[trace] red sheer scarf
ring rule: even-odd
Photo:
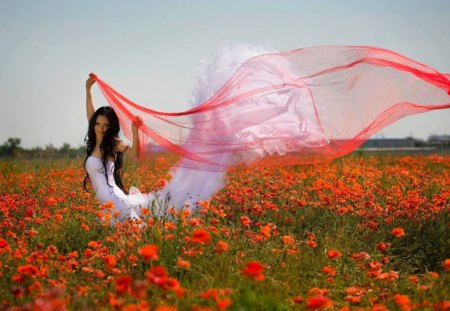
[[[450,76],[395,52],[376,47],[358,46],[325,46],[299,49],[287,52],[273,53],[253,57],[244,62],[210,98],[192,109],[175,113],[156,111],[137,104],[126,98],[93,73],[101,92],[117,113],[125,136],[132,140],[131,125],[137,114],[144,120],[140,130],[140,143],[142,152],[148,143],[159,146],[180,156],[179,166],[195,169],[221,171],[243,164],[268,165],[287,165],[309,163],[332,159],[349,153],[364,143],[369,137],[402,117],[438,109],[450,108]]]

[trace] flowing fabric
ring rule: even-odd
[[[118,114],[125,136],[131,139],[130,125],[137,114],[145,120],[141,130],[141,148],[148,142],[159,145],[187,160],[181,161],[177,165],[196,169],[222,171],[243,163],[249,164],[261,159],[268,154],[282,155],[296,153],[290,157],[271,158],[271,163],[275,165],[305,163],[334,158],[347,154],[362,144],[373,134],[404,116],[450,107],[450,76],[399,54],[382,48],[359,46],[327,46],[306,48],[286,52],[265,54],[253,57],[244,62],[214,94],[196,107],[182,112],[161,112],[138,105],[120,94],[96,75],[98,85],[108,101]]]
[[[283,52],[261,53],[255,50],[248,53],[228,51],[220,56],[233,61],[220,67],[213,61],[208,68],[206,77],[199,87],[194,108],[180,112],[161,112],[136,104],[115,90],[99,77],[94,75],[100,89],[109,103],[118,114],[124,134],[131,140],[131,124],[137,114],[145,121],[140,128],[141,151],[147,143],[160,146],[180,156],[175,182],[162,193],[182,192],[175,204],[181,205],[186,198],[186,193],[192,193],[196,199],[203,199],[215,192],[223,185],[226,170],[241,165],[287,165],[311,163],[332,159],[349,153],[361,145],[373,134],[405,116],[450,107],[450,76],[402,55],[379,47],[359,46],[319,46]],[[205,176],[213,176],[210,183],[192,181]],[[205,187],[212,188],[200,195]]]

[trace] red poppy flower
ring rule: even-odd
[[[312,248],[313,248],[317,247],[317,243],[313,240],[307,240],[305,243],[308,245]]]
[[[0,248],[5,248],[9,246],[7,245],[9,245],[7,241],[1,238],[0,239]]]
[[[443,263],[443,266],[445,270],[450,270],[450,257],[449,259],[445,259]]]
[[[323,267],[321,271],[324,273],[329,275],[333,277],[336,275],[336,270],[333,268],[329,266],[324,266],[326,267]]]
[[[387,311],[389,310],[385,305],[381,304],[374,304],[372,307],[371,311]]]
[[[444,300],[434,303],[434,310],[450,310],[450,300]]]
[[[393,298],[394,302],[403,310],[410,310],[411,308],[411,302],[408,296],[400,294],[396,294]]]
[[[247,226],[249,226],[251,223],[251,221],[249,217],[245,216],[241,216],[240,219],[240,220],[242,224],[242,225]]]
[[[164,267],[160,266],[152,266],[149,271],[145,273],[146,278],[152,283],[155,284],[159,285],[165,283],[167,278],[167,272]]]
[[[107,209],[112,210],[114,207],[115,206],[113,202],[111,201],[107,201],[109,202],[106,202],[102,204],[100,204],[99,208],[102,209]]]
[[[232,303],[231,299],[227,298],[222,298],[224,299],[218,299],[216,303],[216,305],[217,309],[221,311],[224,310],[228,309],[228,308]]]
[[[391,232],[391,234],[392,234],[397,237],[399,237],[404,236],[405,232],[403,228],[397,227],[398,228],[394,228]]]
[[[307,307],[306,305],[307,310],[321,310],[325,309],[330,308],[334,305],[333,304],[332,300],[327,297],[323,296],[316,296],[312,297],[308,297],[307,300]]]
[[[290,245],[295,243],[295,238],[291,235],[283,235],[285,236],[281,236],[283,237],[281,238],[285,246],[286,245]]]
[[[299,304],[303,302],[304,300],[302,296],[300,295],[296,295],[298,296],[294,297],[293,302],[295,304]]]
[[[390,243],[378,243],[376,247],[379,251],[383,251],[387,249],[390,245]]]
[[[158,245],[148,244],[150,245],[146,245],[139,249],[139,254],[142,255],[145,261],[153,260],[157,260],[159,259],[158,255],[159,247]]]
[[[127,275],[126,276],[122,276],[117,278],[115,282],[117,293],[120,295],[127,291],[129,288],[132,280],[131,276]]]
[[[191,265],[189,261],[182,259],[184,258],[178,257],[177,260],[177,267],[186,269],[190,268]]]
[[[194,231],[193,231],[191,236],[191,240],[193,243],[202,244],[209,244],[211,241],[211,237],[209,234],[209,233],[202,229],[198,229]]]
[[[217,253],[223,253],[229,250],[229,244],[223,241],[220,241],[216,243],[214,250]]]
[[[20,266],[17,268],[17,272],[23,275],[33,276],[37,274],[38,272],[38,268],[32,265],[28,264]]]
[[[55,198],[51,197],[47,199],[45,203],[47,204],[45,205],[52,207],[52,206],[56,206],[57,204],[57,200]]]
[[[246,277],[254,280],[261,281],[265,279],[264,272],[264,266],[260,263],[257,261],[249,261],[241,272],[242,275],[246,276]]]
[[[112,255],[106,255],[103,259],[108,268],[111,268],[115,266],[116,264],[116,260],[114,256]]]
[[[329,259],[333,259],[337,257],[341,257],[343,255],[338,251],[333,249],[328,251],[327,252],[327,256]]]

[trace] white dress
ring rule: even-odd
[[[142,194],[136,187],[131,187],[128,195],[126,194],[116,185],[113,174],[114,168],[114,161],[107,161],[107,171],[108,183],[105,177],[103,165],[100,158],[93,156],[88,156],[86,163],[86,170],[89,176],[97,198],[101,204],[109,202],[115,203],[112,212],[117,211],[120,213],[118,219],[112,218],[111,225],[114,225],[117,220],[122,222],[129,218],[130,219],[140,219],[141,213],[141,209],[144,207],[151,208],[153,202],[155,197],[155,193]]]

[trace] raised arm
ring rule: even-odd
[[[92,85],[95,83],[95,79],[90,76],[86,81],[86,110],[88,123],[95,112],[94,106],[92,98],[91,89]]]
[[[117,149],[119,152],[130,154],[133,158],[138,159],[140,151],[139,146],[139,128],[142,124],[142,119],[138,116],[136,116],[136,117],[132,124],[132,130],[133,138],[132,145],[131,147],[127,145],[121,141],[118,142]]]
[[[132,150],[132,155],[134,158],[138,158],[139,157],[140,149],[139,151],[140,146],[139,141],[139,127],[141,127],[142,123],[142,119],[138,116],[136,116],[136,117],[132,124],[133,141]]]

